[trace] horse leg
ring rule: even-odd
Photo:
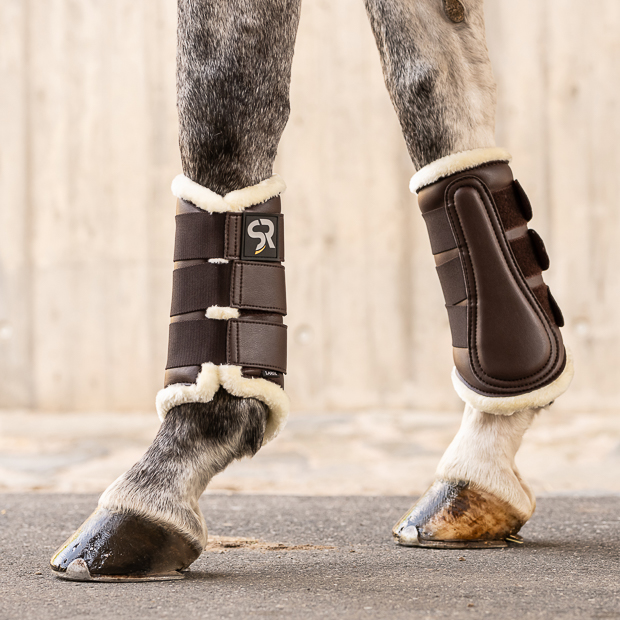
[[[364,0],[380,54],[386,85],[397,113],[412,161],[418,170],[411,183],[426,222],[450,320],[455,364],[453,384],[466,405],[461,429],[441,460],[433,486],[392,530],[399,544],[441,547],[470,546],[506,546],[506,539],[514,536],[535,510],[534,496],[519,475],[513,459],[537,409],[545,407],[566,390],[572,377],[572,363],[564,348],[559,328],[563,324],[561,314],[542,279],[542,271],[548,267],[548,258],[540,237],[526,227],[531,215],[530,203],[508,167],[509,153],[494,146],[495,85],[485,40],[483,0]]]
[[[288,401],[283,390],[283,368],[265,371],[262,359],[252,359],[246,343],[259,328],[262,348],[270,349],[272,334],[281,341],[283,305],[281,299],[268,311],[230,303],[204,303],[216,293],[223,295],[231,289],[225,281],[240,261],[222,240],[223,231],[240,224],[243,211],[261,214],[260,222],[275,220],[284,183],[271,171],[278,143],[288,118],[290,73],[301,0],[178,0],[178,105],[180,124],[180,148],[184,175],[177,177],[172,188],[179,199],[176,213],[193,217],[175,249],[175,269],[182,271],[196,266],[209,270],[211,289],[196,275],[185,279],[185,287],[173,301],[170,350],[164,388],[157,397],[157,410],[164,422],[145,455],[104,492],[94,513],[54,555],[50,566],[61,577],[78,580],[168,579],[182,577],[182,573],[200,554],[207,540],[207,528],[197,502],[212,477],[235,460],[253,454],[276,433],[286,420]],[[186,241],[197,225],[212,242],[207,251]],[[216,339],[236,336],[234,351],[242,357],[227,358],[227,343]],[[199,358],[200,353],[186,348],[198,339],[213,358]],[[192,306],[196,289],[207,290],[198,300],[198,310]],[[269,265],[283,278],[277,255]],[[189,341],[177,327],[191,327]],[[251,281],[253,271],[246,270],[246,280]]]

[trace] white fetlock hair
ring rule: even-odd
[[[490,493],[510,504],[526,521],[535,510],[535,499],[531,490],[521,478],[515,463],[515,456],[521,444],[523,436],[535,417],[537,410],[529,409],[518,412],[510,416],[500,416],[480,411],[466,404],[460,429],[439,463],[436,474],[438,478],[455,482],[467,481],[473,487]]]

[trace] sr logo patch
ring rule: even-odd
[[[279,261],[281,254],[278,242],[279,240],[279,218],[275,215],[244,213],[243,220],[243,233],[242,260],[273,261]]]

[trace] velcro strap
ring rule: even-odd
[[[548,269],[550,265],[550,260],[543,241],[539,234],[533,229],[529,229],[528,233],[534,249],[539,264],[543,271]]]
[[[278,264],[270,264],[254,262],[235,261],[227,264],[203,263],[173,270],[173,287],[171,316],[202,310],[214,305],[241,309],[266,311],[286,315],[286,297],[284,267]]]
[[[452,231],[445,208],[443,207],[422,213],[427,227],[433,255],[441,253],[458,247]]]
[[[176,215],[175,219],[176,223],[174,261],[220,258],[232,260],[240,258],[242,250],[243,214],[239,213],[215,213],[201,212],[199,213],[185,213]],[[277,260],[284,261],[284,237],[283,214],[265,214],[263,218],[277,218],[278,222],[277,231],[278,236],[277,241],[278,254]]]
[[[230,287],[232,268],[232,263],[222,264],[203,263],[196,265],[175,269],[173,273],[173,282],[171,312],[171,316],[206,309],[211,306],[230,306]]]
[[[492,194],[500,219],[505,230],[510,230],[525,225],[526,223],[518,203],[514,188],[514,183],[507,187]]]
[[[212,214],[205,213],[186,213],[176,215],[175,220],[176,224],[174,254],[174,261],[200,259],[225,258],[225,235],[227,214],[219,213]]]
[[[450,306],[458,303],[467,298],[466,288],[463,270],[460,257],[459,255],[447,262],[436,267],[439,278],[442,288],[446,305]]]
[[[166,369],[188,366],[198,366],[206,362],[211,362],[217,365],[226,363],[227,325],[228,321],[203,319],[205,320],[180,321],[174,322],[169,325],[168,359]]]
[[[468,348],[467,331],[467,305],[463,305],[461,306],[447,306],[447,310],[449,319],[449,323],[452,337],[452,346],[458,348]]]
[[[516,260],[525,278],[528,278],[541,273],[542,269],[540,265],[536,254],[534,250],[531,238],[529,233],[510,241],[509,243]]]
[[[224,321],[205,319],[201,320],[179,321],[171,323],[169,327],[169,344],[167,369],[188,366],[199,366],[207,361],[216,364],[230,364],[278,371],[286,374],[286,339],[287,329],[285,325],[253,321],[234,320]]]
[[[228,363],[242,366],[262,368],[286,373],[287,357],[287,327],[282,324],[265,323],[256,321],[247,321],[233,320],[228,322],[228,332],[227,353]]]
[[[230,294],[230,306],[243,309],[264,311],[286,315],[287,311],[286,304],[285,272],[284,267],[278,264],[268,264],[255,262],[235,261],[233,267]]]

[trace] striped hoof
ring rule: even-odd
[[[99,507],[55,554],[50,563],[52,570],[61,578],[77,581],[144,581],[182,579],[184,570],[203,552],[201,546],[178,532],[134,514],[114,513]]]
[[[516,535],[526,521],[507,503],[486,492],[471,488],[467,482],[453,482],[437,480],[403,518],[394,527],[392,532],[396,542],[400,545],[450,549],[471,548],[497,548],[506,547],[510,542],[519,543],[523,541]]]

